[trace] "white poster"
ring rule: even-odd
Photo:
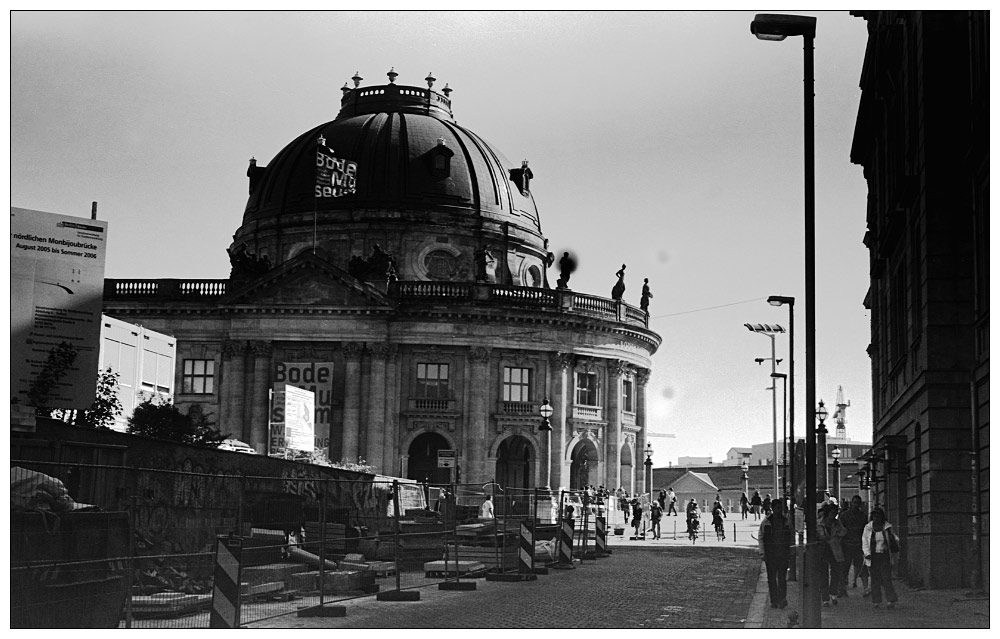
[[[333,380],[334,364],[330,362],[276,362],[273,380],[273,401],[270,421],[272,425],[272,450],[286,447],[281,441],[284,421],[285,405],[283,389],[289,384],[313,392],[315,410],[313,418],[314,432],[314,448],[329,450],[330,444],[333,399]]]
[[[33,387],[49,408],[86,408],[94,401],[99,364],[101,318],[107,233],[107,222],[11,207],[11,396],[22,406],[35,405],[28,395]]]
[[[285,444],[287,448],[295,450],[312,452],[314,448],[314,392],[286,384],[284,396],[285,413],[284,432]]]

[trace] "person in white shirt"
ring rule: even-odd
[[[491,496],[487,496],[486,499],[482,505],[480,511],[480,519],[494,519],[494,508]]]
[[[887,608],[894,608],[898,598],[897,594],[892,584],[890,538],[898,545],[898,539],[892,530],[892,526],[886,521],[883,509],[879,507],[874,507],[871,513],[871,521],[865,526],[862,538],[862,547],[865,565],[869,567],[869,572],[872,601],[875,608],[880,608],[883,588],[888,602]]]

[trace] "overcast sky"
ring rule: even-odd
[[[788,311],[765,303],[771,293],[796,297],[796,425],[804,433],[804,318],[802,38],[763,43],[748,32],[754,12],[266,13],[17,13],[11,15],[11,205],[86,217],[94,200],[110,228],[106,275],[115,278],[227,278],[230,269],[226,249],[240,223],[247,196],[246,162],[252,155],[265,165],[295,136],[337,116],[341,86],[358,70],[368,84],[384,84],[390,67],[400,74],[396,83],[423,86],[428,71],[452,88],[454,118],[498,147],[512,161],[528,158],[544,233],[557,251],[572,250],[580,260],[570,288],[608,297],[620,264],[627,263],[625,300],[637,306],[643,277],[648,277],[653,293],[650,324],[663,338],[647,393],[649,431],[676,436],[653,439],[657,468],[684,456],[709,456],[720,462],[729,448],[771,441],[770,366],[753,360],[770,356],[770,341],[743,328],[745,322],[781,323],[787,328]],[[817,395],[832,406],[839,384],[849,402],[848,436],[871,441],[870,318],[862,303],[869,285],[865,229],[866,183],[849,156],[860,93],[858,88],[867,35],[865,21],[843,12],[817,12],[816,69],[817,283]],[[777,340],[781,371],[787,372],[787,338]]]

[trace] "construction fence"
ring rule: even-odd
[[[607,526],[604,509],[579,492],[510,488],[495,484],[434,486],[392,478],[333,479],[229,475],[20,460],[11,460],[11,626],[17,628],[67,627],[176,628],[240,627],[280,615],[317,613],[347,599],[372,596],[382,600],[418,599],[421,587],[468,584],[471,579],[527,580],[554,568],[605,555]]]

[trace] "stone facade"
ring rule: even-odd
[[[868,24],[869,38],[861,80],[862,95],[850,160],[863,166],[869,189],[865,243],[870,252],[871,287],[864,301],[873,319],[871,341],[875,494],[903,539],[900,572],[911,582],[929,587],[989,587],[989,78],[988,67],[989,15],[981,11],[858,11]]]
[[[553,261],[530,190],[533,174],[524,160],[517,166],[451,117],[449,93],[397,85],[392,74],[388,86],[345,88],[339,117],[296,138],[265,167],[250,163],[251,194],[229,252],[234,268],[228,280],[106,280],[105,313],[177,338],[177,404],[186,411],[196,406],[226,432],[265,453],[279,445],[268,424],[282,419],[272,394],[283,382],[315,391],[316,446],[334,460],[367,461],[381,473],[437,482],[497,483],[518,488],[599,485],[637,490],[642,484],[642,466],[634,463],[645,442],[645,389],[660,337],[648,329],[648,313],[626,303],[547,285]],[[437,468],[437,450],[456,449],[459,469]],[[345,172],[320,189],[316,161]],[[539,429],[543,400],[553,407],[551,438]]]

